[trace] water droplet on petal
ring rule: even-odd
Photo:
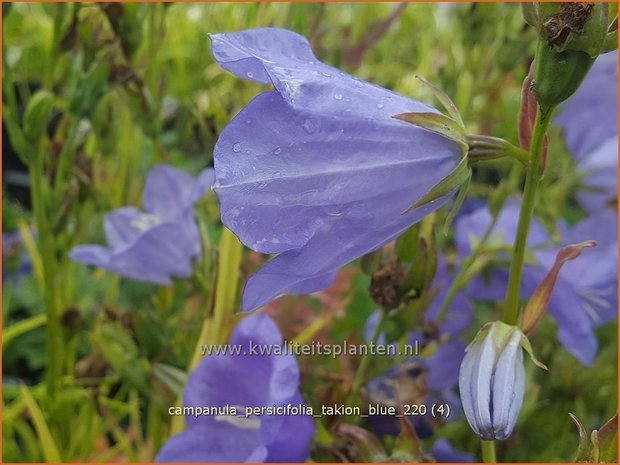
[[[310,134],[316,131],[316,127],[313,122],[309,119],[306,119],[302,125],[303,129],[309,134]]]
[[[326,77],[331,77],[331,74],[325,72],[321,72],[322,75]]]
[[[246,74],[248,78],[253,78],[254,74],[252,73],[254,72],[248,71]]]
[[[342,100],[343,96],[341,95],[343,94],[338,93],[334,94],[334,99],[338,100]]]
[[[377,108],[380,109],[384,108],[384,105],[380,103],[378,105],[377,103]]]
[[[313,65],[316,63],[313,61],[309,61],[308,64]]]
[[[279,155],[282,151],[283,150],[279,147],[275,149],[274,153],[277,155]]]
[[[238,153],[241,151],[241,144],[239,143],[235,143],[232,148],[233,150],[233,152]]]

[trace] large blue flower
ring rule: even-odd
[[[293,354],[255,355],[251,347],[259,346],[272,349],[283,344],[283,340],[274,321],[264,314],[254,314],[242,320],[232,334],[229,347],[234,347],[241,352],[207,356],[190,375],[184,394],[184,407],[237,407],[237,416],[223,414],[195,416],[186,416],[187,429],[169,440],[159,452],[156,462],[303,462],[309,457],[309,446],[315,430],[313,419],[307,415],[258,415],[245,416],[246,408],[299,406],[304,403],[299,391],[299,369]]]
[[[386,244],[446,201],[446,197],[405,214],[406,210],[453,170],[460,160],[460,150],[455,142],[392,117],[407,112],[437,112],[430,107],[346,74],[317,60],[306,39],[291,31],[265,28],[235,33],[211,35],[213,54],[222,67],[242,78],[273,85],[275,90],[261,94],[239,113],[223,131],[215,147],[216,192],[220,200],[222,221],[249,247],[259,252],[278,255],[250,278],[244,291],[243,310],[255,309],[284,293],[304,294],[323,289],[331,284],[339,267]]]
[[[207,169],[195,180],[188,175],[167,165],[160,165],[152,170],[147,179],[143,195],[144,213],[134,207],[124,207],[107,214],[104,219],[104,228],[108,247],[96,245],[85,245],[74,248],[70,253],[71,259],[79,262],[104,268],[119,275],[142,281],[160,284],[169,284],[172,277],[189,277],[192,273],[192,260],[201,254],[201,246],[199,232],[194,217],[193,206],[210,188],[213,182],[214,174],[212,169]]]
[[[567,262],[562,268],[549,302],[548,310],[558,325],[558,338],[567,350],[585,364],[592,364],[598,346],[594,328],[615,319],[617,312],[617,215],[612,211],[586,219],[571,228],[561,222],[559,229],[563,245],[596,239],[598,247],[583,253],[577,260]],[[534,219],[528,241],[534,263],[528,263],[525,267],[521,287],[521,298],[530,297],[552,267],[560,247],[552,243],[549,236],[538,222]],[[479,240],[491,220],[491,215],[485,207],[460,218],[456,224],[456,239],[459,253],[463,258],[470,254],[472,242]],[[508,268],[496,266],[487,274],[475,280],[468,288],[469,295],[475,298],[504,301],[508,279]],[[510,247],[514,241],[519,214],[519,204],[509,203],[501,213],[489,241],[490,245]]]

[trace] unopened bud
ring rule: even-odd
[[[460,396],[465,414],[470,426],[483,440],[504,440],[511,434],[516,424],[523,400],[525,383],[522,342],[525,337],[518,327],[497,321],[483,327],[468,348],[460,368],[459,381]]]

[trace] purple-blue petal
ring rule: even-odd
[[[212,34],[210,38],[214,57],[223,68],[243,79],[247,79],[262,83],[271,83],[287,103],[292,107],[313,113],[349,118],[367,118],[383,126],[398,126],[404,123],[391,119],[393,115],[405,112],[437,112],[432,107],[405,97],[376,85],[360,80],[337,69],[318,61],[314,55],[307,40],[298,34],[288,30],[272,28],[261,28],[234,33]]]
[[[223,130],[215,149],[216,192],[220,200],[222,220],[248,247],[263,253],[282,253],[250,279],[244,293],[244,310],[254,309],[285,293],[304,293],[319,290],[329,285],[337,269],[356,258],[380,247],[446,201],[447,197],[407,214],[401,214],[453,170],[459,159],[459,148],[450,140],[392,118],[397,113],[436,110],[371,84],[363,82],[317,61],[304,38],[289,31],[267,28],[236,33],[211,35],[214,55],[220,64],[240,77],[273,84],[276,90],[259,95]]]
[[[618,178],[617,176],[618,156],[618,136],[616,135],[599,145],[597,149],[586,157],[583,160],[579,165],[579,171],[586,174],[584,181],[584,187],[579,190],[576,195],[580,205],[591,214],[596,214],[606,210],[617,210],[617,204]]]
[[[572,98],[563,105],[555,121],[560,126],[564,129],[564,135],[570,152],[577,161],[582,160],[602,143],[611,137],[618,135],[618,52],[614,51],[598,57],[579,89]]]
[[[169,439],[159,452],[154,461],[161,463],[178,463],[182,462],[193,463],[249,463],[264,462],[267,456],[267,448],[263,445],[260,429],[242,428],[237,428],[230,424],[223,421],[216,424],[212,424],[191,428]]]
[[[175,218],[184,212],[188,207],[192,205],[192,196],[194,185],[194,179],[189,175],[168,165],[162,164],[155,167],[149,174],[146,181],[143,194],[143,202],[145,210],[150,213],[156,215],[163,220],[167,220]]]

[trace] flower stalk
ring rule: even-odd
[[[516,324],[518,319],[520,290],[523,271],[527,240],[532,220],[538,186],[542,175],[541,166],[544,139],[554,111],[555,107],[538,108],[534,125],[530,152],[530,163],[528,164],[516,238],[513,249],[506,300],[504,322],[511,325]]]

